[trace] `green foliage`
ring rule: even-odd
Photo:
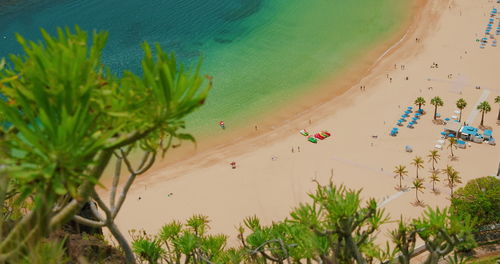
[[[2,163],[5,167],[1,175],[2,182],[8,182],[8,190],[15,194],[9,197],[17,204],[30,204],[31,213],[23,215],[18,222],[22,228],[13,228],[10,236],[0,243],[0,257],[24,240],[39,239],[72,218],[82,204],[88,201],[100,179],[113,154],[142,150],[155,155],[157,151],[165,152],[170,146],[173,139],[195,141],[192,136],[181,131],[185,128],[184,117],[202,105],[211,86],[211,81],[206,85],[199,72],[200,64],[191,70],[187,70],[177,62],[174,54],[167,54],[157,45],[153,49],[145,42],[143,46],[142,77],[129,72],[123,73],[123,77],[114,76],[99,60],[107,38],[107,32],[93,32],[91,37],[77,27],[73,30],[59,28],[54,37],[42,30],[42,42],[29,41],[18,35],[17,39],[25,54],[10,56],[10,64],[0,61],[0,92],[8,99],[0,101],[0,123],[10,125],[0,127],[0,141],[2,145]],[[6,184],[2,184],[0,191],[2,210],[5,203]]]
[[[69,263],[70,261],[66,255],[64,245],[65,241],[57,241],[43,240],[33,246],[30,246],[26,253],[23,256],[22,260],[19,261],[19,263],[31,264],[36,263],[52,264],[56,264]]]
[[[159,242],[155,240],[152,241],[145,238],[141,238],[141,239],[136,240],[132,243],[133,251],[142,259],[147,261],[151,264],[156,264],[160,260],[162,253],[163,255],[163,250],[161,247]]]
[[[412,221],[419,236],[425,243],[427,249],[430,252],[429,259],[438,259],[442,256],[445,256],[453,250],[456,249],[467,251],[477,246],[472,234],[473,223],[470,216],[461,217],[452,213],[447,209],[440,210],[439,208],[435,209],[428,208],[422,217]]]
[[[475,226],[477,227],[489,224],[496,224],[500,223],[500,180],[492,176],[484,177],[471,180],[463,187],[458,189],[454,194],[453,198],[451,201],[451,209],[457,214],[464,216],[468,215],[468,216],[476,218]]]
[[[226,249],[227,240],[227,236],[220,234],[217,235],[207,234],[209,227],[209,221],[207,217],[203,215],[195,215],[188,219],[185,224],[175,221],[169,223],[163,226],[158,234],[154,236],[148,235],[144,232],[131,231],[131,235],[133,239],[133,245],[135,253],[143,252],[141,256],[144,255],[142,258],[150,263],[155,263],[159,260],[169,263],[178,263],[183,260],[186,263],[207,263],[208,260],[212,263],[243,263],[244,253],[240,249],[230,248]],[[156,258],[147,258],[152,255]],[[149,248],[149,252],[145,250]]]

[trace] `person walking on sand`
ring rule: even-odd
[[[236,169],[236,162],[234,161],[233,160],[230,164],[232,168],[232,169]]]

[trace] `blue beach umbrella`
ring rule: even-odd
[[[451,138],[455,137],[455,135],[451,133],[447,135],[449,136],[447,137],[453,137]]]
[[[415,121],[410,121],[409,124],[413,125],[414,123],[415,125]]]
[[[446,136],[446,131],[445,133],[444,131],[440,133],[441,135]]]
[[[450,118],[446,118],[443,120],[447,121],[450,121]]]
[[[411,111],[407,110],[404,112],[407,114],[411,113]]]
[[[414,115],[416,116],[420,116],[421,114],[422,113],[418,112]]]
[[[412,120],[415,121],[419,118],[413,117]]]
[[[410,110],[414,108],[411,106],[406,107]]]

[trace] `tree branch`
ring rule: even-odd
[[[105,223],[101,221],[97,221],[85,218],[81,216],[77,215],[76,214],[73,218],[74,221],[78,223],[83,225],[95,228],[100,228],[106,225],[105,224]]]
[[[53,230],[60,226],[61,224],[66,222],[70,219],[75,215],[77,210],[87,201],[89,196],[92,191],[95,184],[90,181],[91,180],[86,180],[79,189],[79,193],[77,197],[69,203],[51,219],[50,225],[50,229]],[[90,175],[93,179],[98,180],[101,176],[112,155],[113,151],[108,149],[102,151],[99,156],[97,164],[92,171]]]
[[[10,231],[6,238],[0,243],[0,252],[3,252],[4,250],[7,246],[9,244],[14,240],[18,238],[18,233],[22,232],[23,229],[32,222],[35,216],[34,212],[32,211],[31,211],[25,215],[21,220],[21,221],[16,224],[14,228]]]
[[[116,208],[114,208],[112,212],[113,218],[114,219],[115,218],[124,202],[130,188],[135,179],[138,174],[136,173],[132,173],[129,177],[124,187],[123,188],[118,201]],[[143,168],[142,172],[144,172],[151,167],[154,162],[156,156],[156,152],[153,152],[152,156],[149,161],[147,165]],[[129,163],[125,157],[124,159],[125,163]]]
[[[110,207],[114,209],[115,203],[116,192],[120,177],[121,173],[121,170],[122,158],[117,156],[116,154],[117,157],[113,179],[110,196]]]
[[[132,133],[124,139],[114,143],[104,149],[109,150],[115,150],[133,143],[145,137],[150,133],[159,127],[159,124],[156,124],[151,127],[147,129],[142,132],[136,132]]]

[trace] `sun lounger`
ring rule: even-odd
[[[309,134],[305,129],[301,129],[303,130],[300,130],[300,134],[302,134],[304,136],[308,136]]]
[[[438,144],[437,145],[436,143],[435,148],[442,150],[442,145]]]

